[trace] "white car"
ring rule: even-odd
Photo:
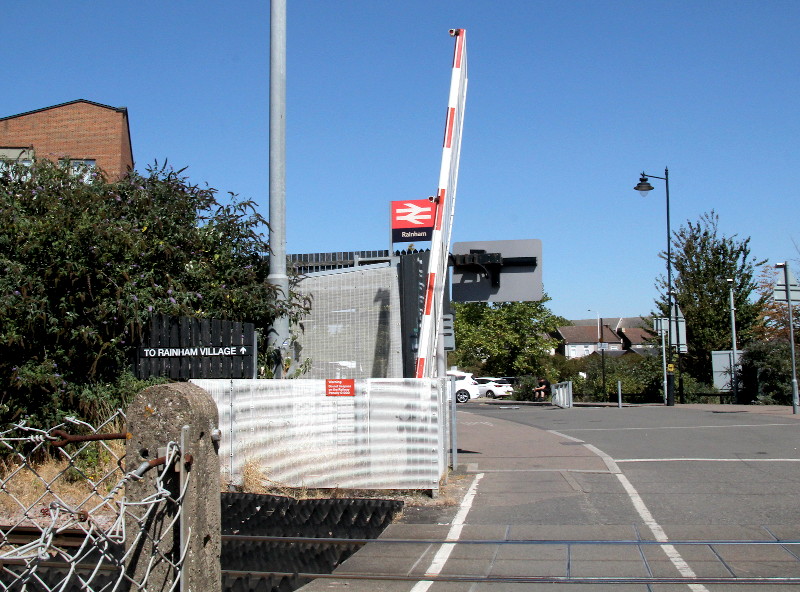
[[[513,393],[513,387],[508,380],[495,377],[480,377],[475,379],[478,384],[480,395],[490,398],[501,398],[510,397]]]
[[[448,371],[446,376],[455,378],[454,390],[457,403],[464,403],[473,398],[478,398],[480,395],[478,384],[470,373],[455,371]]]

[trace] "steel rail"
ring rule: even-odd
[[[773,540],[706,540],[702,539],[661,541],[628,539],[618,540],[584,539],[445,539],[361,538],[280,536],[222,534],[222,541],[299,543],[342,545],[364,545],[368,543],[409,544],[517,545],[580,546],[588,545],[609,546],[661,546],[665,545],[684,546],[737,546],[745,545],[768,546],[800,545],[800,540],[777,539]],[[25,544],[40,537],[42,531],[39,527],[0,525],[0,542],[7,544]],[[87,533],[81,529],[63,529],[56,532],[58,544],[66,546],[79,546]]]
[[[234,576],[269,576],[293,578],[355,580],[394,581],[414,582],[423,581],[455,583],[519,583],[523,584],[536,583],[603,584],[623,585],[628,584],[706,584],[773,585],[800,584],[800,577],[698,577],[694,578],[678,577],[583,577],[561,576],[496,576],[474,575],[444,575],[428,576],[424,574],[413,575],[401,574],[330,573],[270,572],[222,570],[223,575]]]
[[[222,540],[239,541],[263,541],[267,542],[349,544],[386,543],[397,544],[454,544],[477,545],[562,545],[566,546],[585,545],[625,545],[644,546],[653,545],[657,546],[670,545],[678,546],[695,545],[705,546],[724,545],[800,545],[800,540],[679,540],[660,541],[652,540],[545,539],[414,539],[380,538],[375,539],[365,538],[336,538],[332,537],[324,538],[267,536],[261,535],[240,535],[222,534]]]

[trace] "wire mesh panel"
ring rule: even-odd
[[[311,367],[306,376],[313,378],[384,378],[403,376],[399,292],[397,270],[395,266],[384,265],[354,268],[324,272],[308,276],[299,283],[298,291],[313,298],[312,312],[300,322],[301,327],[299,359],[310,360]]]
[[[355,380],[353,396],[330,396],[325,380],[197,380],[191,381],[209,392],[218,404],[222,434],[220,454],[224,470],[233,481],[238,481],[247,463],[255,463],[272,482],[291,487],[438,490],[439,481],[446,469],[448,410],[441,381],[429,379],[373,379]]]
[[[91,592],[148,589],[147,574],[160,565],[172,571],[177,583],[183,558],[160,548],[146,556],[138,556],[143,539],[154,540],[146,528],[156,514],[169,506],[175,524],[180,520],[183,491],[171,491],[163,480],[181,454],[176,442],[164,442],[165,457],[126,474],[124,465],[125,415],[120,411],[100,426],[94,427],[80,420],[69,418],[62,424],[47,430],[32,427],[21,422],[0,433],[2,464],[0,468],[0,590],[60,591],[83,590]],[[143,500],[125,500],[125,484],[152,469],[160,471],[155,491]],[[133,559],[144,562],[148,566],[143,577],[135,578],[129,568]]]

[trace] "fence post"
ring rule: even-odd
[[[128,431],[132,434],[126,446],[126,472],[139,470],[142,478],[128,483],[126,487],[126,500],[131,510],[126,513],[126,573],[134,582],[148,590],[180,590],[186,592],[221,590],[221,570],[220,467],[218,455],[218,411],[215,403],[206,391],[191,383],[174,383],[148,387],[137,395],[127,411]],[[167,446],[171,442],[180,447],[178,459],[172,466],[148,466],[157,464],[156,460],[168,453]],[[170,492],[165,501],[156,507],[150,502],[159,485]],[[180,588],[173,586],[180,578]]]

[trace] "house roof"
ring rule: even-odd
[[[615,331],[624,328],[634,328],[632,327],[645,328],[648,326],[647,317],[635,316],[637,317],[613,317],[601,318],[602,323],[609,326]],[[597,317],[589,319],[579,319],[571,321],[574,326],[597,326]]]
[[[631,343],[631,345],[641,345],[646,343],[653,338],[654,334],[646,329],[637,327],[633,327],[629,328],[625,328],[621,329],[625,339]]]
[[[558,332],[566,344],[573,343],[598,343],[598,330],[596,320],[594,326],[564,326],[558,328]],[[621,338],[612,331],[608,325],[603,325],[600,341],[610,343],[621,343]]]
[[[83,99],[74,100],[62,103],[17,114],[3,117],[0,117],[0,121],[2,121],[24,116],[52,109],[66,106],[78,103],[84,103],[119,112],[127,113],[127,107],[115,107]]]

